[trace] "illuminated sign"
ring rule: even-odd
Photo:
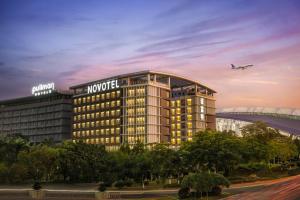
[[[46,84],[40,84],[36,86],[33,86],[32,89],[32,95],[37,96],[48,94],[52,93],[52,92],[55,88],[55,87],[54,83],[48,83]]]
[[[94,85],[89,85],[87,89],[88,89],[88,94],[103,92],[109,90],[116,89],[120,87],[118,83],[118,80],[111,80],[103,82],[92,84]]]

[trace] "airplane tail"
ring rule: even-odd
[[[231,65],[232,69],[235,69],[236,68],[232,63]]]

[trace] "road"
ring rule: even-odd
[[[300,200],[300,175],[297,176],[289,177],[274,180],[260,181],[249,183],[234,184],[229,188],[224,190],[225,192],[235,194],[222,200]],[[45,189],[46,195],[44,200],[74,200],[94,200],[94,194],[95,190],[83,190],[78,188],[74,189],[53,188],[53,189],[47,188],[49,189]],[[167,190],[150,190],[140,191],[142,190],[134,191],[109,191],[110,195],[112,195],[110,199],[145,199],[149,198],[154,199],[165,196],[174,196],[178,193],[176,189],[171,189]],[[0,200],[33,200],[29,197],[28,192],[29,188],[24,189],[18,188],[10,189],[0,188]]]
[[[224,190],[228,192],[239,193],[223,199],[226,200],[238,200],[242,199],[243,200],[300,200],[300,175],[297,176],[289,177],[275,180],[265,181],[261,181],[252,183],[244,184],[239,184],[233,185],[230,189]]]

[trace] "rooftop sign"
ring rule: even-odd
[[[103,82],[97,83],[90,85],[89,84],[87,90],[88,94],[103,92],[109,90],[116,89],[120,87],[117,79],[113,80],[111,80]]]
[[[55,84],[53,83],[49,83],[45,84],[40,84],[36,86],[33,86],[32,89],[32,95],[37,96],[48,94],[52,93],[55,88]]]

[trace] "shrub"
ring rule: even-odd
[[[9,169],[8,168],[4,163],[0,163],[0,183],[4,183],[5,182],[7,178],[9,173]]]
[[[40,190],[42,188],[40,182],[39,181],[35,181],[32,186],[33,189],[36,190]]]
[[[147,186],[149,185],[149,181],[147,179],[145,182],[144,180],[144,185]]]
[[[300,168],[296,168],[294,169],[288,170],[288,175],[290,175],[291,176],[300,174]]]
[[[221,195],[222,191],[222,188],[219,186],[214,186],[211,191],[210,194],[216,196],[217,196]]]
[[[105,183],[101,182],[100,182],[98,186],[98,191],[103,192],[106,190],[106,187]]]
[[[230,182],[224,176],[220,174],[214,173],[202,172],[200,173],[190,174],[184,177],[182,182],[181,184],[181,188],[187,188],[192,189],[196,191],[196,194],[200,194],[200,196],[201,196],[210,192],[211,192],[214,187],[224,186],[229,187]]]
[[[114,185],[116,188],[120,189],[124,187],[125,185],[123,180],[119,180],[115,182]]]
[[[179,199],[184,199],[189,197],[190,195],[190,188],[186,187],[184,188],[180,188],[178,192],[178,195]]]
[[[172,183],[170,184],[166,184],[162,187],[167,188],[177,188],[181,186],[177,183]]]
[[[128,187],[131,187],[133,184],[134,183],[132,179],[128,179],[124,181],[124,185]]]

